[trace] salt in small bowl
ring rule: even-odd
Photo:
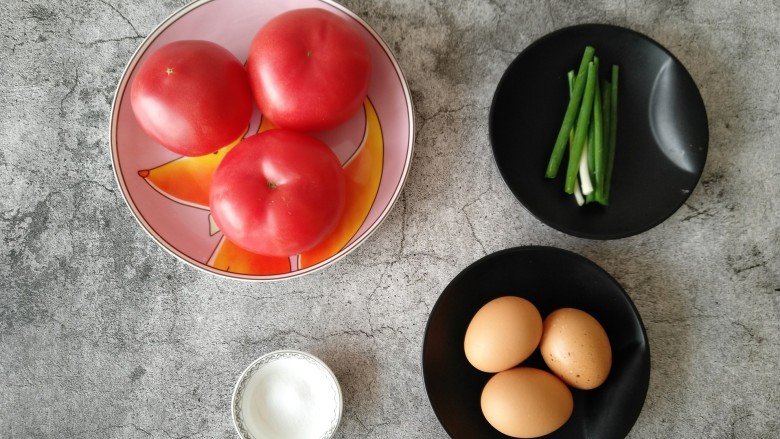
[[[280,350],[263,355],[248,366],[238,379],[233,394],[231,407],[234,426],[241,439],[327,439],[332,437],[340,422],[343,410],[343,399],[339,384],[335,376],[325,363],[313,355],[295,350]]]

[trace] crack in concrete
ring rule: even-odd
[[[435,119],[442,115],[447,115],[456,114],[461,112],[469,108],[473,108],[483,110],[489,109],[489,107],[479,107],[473,104],[465,104],[461,106],[454,108],[443,108],[437,109],[434,113],[429,116],[427,116],[420,111],[420,118],[425,122]]]
[[[60,116],[62,120],[66,120],[67,116],[67,112],[65,110],[65,101],[74,94],[76,89],[79,85],[80,78],[79,71],[75,69],[74,74],[74,78],[71,82],[73,83],[69,87],[67,92],[60,101],[59,106],[59,110]],[[62,127],[61,130],[65,130]]]
[[[740,436],[737,436],[737,423],[738,423],[743,420],[753,416],[751,413],[747,413],[739,417],[732,419],[730,423],[731,433],[730,438],[735,439]],[[736,413],[736,408],[734,410]]]
[[[734,267],[735,274],[740,274],[746,271],[748,271],[756,268],[765,267],[765,262],[761,262],[761,263],[754,264],[749,266],[738,268]]]
[[[95,46],[99,44],[119,42],[126,41],[135,41],[144,38],[143,36],[126,36],[128,37],[123,37],[104,39],[99,39],[87,42],[79,43],[88,46],[86,47],[91,47]]]
[[[703,314],[694,315],[682,316],[674,318],[658,318],[656,319],[650,318],[646,321],[656,324],[672,324],[687,323],[693,320],[708,319],[720,319],[726,316],[723,314],[719,315]]]
[[[755,340],[759,344],[763,343],[765,339],[759,335],[756,334],[754,330],[750,329],[748,326],[741,322],[737,321],[731,321],[732,325],[736,326],[744,331],[748,335],[751,340]]]
[[[116,7],[104,0],[98,0],[103,4],[110,8],[126,22],[131,28],[135,34],[135,38],[143,38],[143,36],[126,16],[119,11]]]
[[[694,213],[681,219],[681,222],[686,222],[693,219],[703,216],[709,218],[716,216],[712,213],[710,208],[702,209],[698,209],[689,203],[687,202],[683,204],[690,209]]]
[[[48,21],[55,17],[56,13],[52,10],[48,9],[42,5],[33,5],[28,9],[29,15],[27,16],[23,16],[22,19],[32,19],[36,21],[43,22]]]
[[[481,200],[483,196],[492,190],[492,188],[488,188],[482,192],[473,200],[465,204],[460,210],[464,215],[468,224],[472,237],[475,239],[481,248],[484,255],[488,254],[487,250],[483,242],[477,235],[472,222],[469,215],[466,211],[467,208],[475,204]]]
[[[406,231],[408,218],[407,217],[408,202],[405,190],[401,195],[401,241],[398,253],[397,260],[400,260],[404,253],[406,242]]]

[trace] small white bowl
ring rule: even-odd
[[[238,379],[233,394],[231,407],[234,426],[242,439],[327,439],[332,437],[339,425],[343,410],[342,393],[336,377],[326,364],[311,354],[294,350],[280,350],[263,355],[248,366]]]

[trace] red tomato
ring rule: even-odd
[[[332,128],[346,121],[358,111],[367,94],[371,71],[370,51],[359,33],[346,20],[335,14],[322,9],[298,9],[276,16],[260,29],[252,41],[247,61],[247,69],[252,90],[256,101],[261,111],[280,127],[305,131],[318,131]]]
[[[248,137],[227,154],[215,172],[210,192],[210,206],[215,222],[229,240],[248,251],[264,255],[285,256],[298,254],[316,245],[332,231],[342,214],[345,203],[345,176],[339,160],[325,143],[306,134],[290,130],[274,129]]]
[[[131,87],[130,99],[134,114],[142,127],[152,139],[174,152],[186,156],[196,156],[210,153],[233,142],[246,131],[252,112],[251,93],[245,71],[240,61],[226,49],[209,41],[187,40],[170,43],[156,50],[143,64],[138,71]]]

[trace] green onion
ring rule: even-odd
[[[605,167],[605,159],[603,137],[603,119],[601,97],[601,91],[597,80],[593,104],[593,144],[592,144],[594,160],[594,166],[592,170],[595,176],[594,181],[594,185],[596,189],[595,199],[598,200],[602,197],[598,196],[603,190]]]
[[[618,96],[618,81],[619,67],[613,64],[611,73],[610,110],[609,137],[609,146],[608,155],[606,159],[606,167],[605,174],[603,204],[607,205],[609,201],[616,145],[617,127],[618,117],[617,119]]]
[[[569,96],[571,100],[571,98],[573,94],[575,75],[575,74],[573,70],[571,70],[567,72],[567,77],[569,89]]]
[[[595,120],[593,116],[594,111],[592,114],[589,130],[586,149],[587,153],[587,163],[588,169],[590,176],[592,182],[596,183],[595,168],[595,148],[593,147],[594,143],[594,132]],[[597,83],[597,88],[594,93],[599,93],[598,92],[598,81]],[[595,94],[594,95],[594,103],[595,101]]]
[[[602,141],[603,145],[605,165],[604,168],[604,181],[597,192],[597,197],[596,201],[605,206],[605,199],[606,169],[606,163],[608,160],[610,148],[611,148],[609,138],[610,140],[611,108],[611,83],[607,80],[603,80],[601,89],[602,97],[601,101],[602,105],[603,129],[602,128],[603,136]]]
[[[555,178],[568,148],[568,159],[564,189],[566,193],[574,195],[578,205],[595,202],[606,206],[608,203],[615,157],[617,126],[617,112],[618,66],[612,64],[611,76],[604,81],[599,81],[600,62],[592,46],[586,46],[578,71],[571,70],[567,72],[569,100],[562,124],[545,173],[546,178]]]
[[[588,151],[591,149],[589,140],[586,140],[582,149],[578,166],[578,172],[582,193],[587,196],[594,192],[594,188],[588,167]],[[575,183],[578,181],[575,175]]]
[[[594,152],[595,148],[593,146],[593,119],[591,121],[588,138],[586,142],[585,150],[582,154],[587,154],[587,167],[584,168],[580,167],[580,177],[582,180],[582,176],[585,172],[589,175],[589,179],[591,183],[591,191],[585,195],[586,203],[592,203],[595,199],[597,189],[595,175],[593,171],[594,169]]]
[[[573,93],[574,78],[574,74],[573,70],[567,73],[567,77],[569,85],[569,90],[570,100]],[[568,140],[569,152],[570,156],[572,153],[571,151],[573,147],[574,139],[574,127],[569,130]]]
[[[574,193],[575,199],[577,203],[579,206],[583,206],[586,202],[586,198],[584,198],[578,182],[576,180],[575,182]]]
[[[574,184],[576,180],[579,163],[578,164],[588,132],[592,110],[596,78],[597,75],[595,71],[594,65],[591,60],[588,64],[585,89],[576,123],[575,130],[574,142],[569,160],[564,188],[566,193],[572,194],[574,189]],[[575,81],[575,95],[577,91],[576,89],[577,84]],[[580,79],[578,74],[577,82]]]
[[[584,205],[585,201],[579,184],[575,182],[574,194],[576,202],[580,206]],[[573,93],[574,81],[575,75],[573,70],[570,70],[567,74],[568,83],[569,87],[569,92],[570,100]],[[574,129],[572,128],[569,132],[569,149],[571,155],[571,149],[573,145],[574,137]]]
[[[561,127],[556,140],[545,174],[546,178],[556,178],[563,156],[569,135],[574,123],[580,108],[586,84],[587,70],[595,52],[594,48],[590,46],[586,46],[579,68],[575,81],[572,94],[567,107]]]
[[[594,187],[596,187],[597,180],[595,171],[596,167],[595,162],[595,154],[596,150],[595,145],[595,137],[596,113],[595,108],[592,113],[588,137],[588,146],[587,150],[588,158],[588,169],[590,174],[590,178],[593,183]],[[597,75],[594,94],[594,106],[596,105],[596,99],[600,99],[599,95],[600,91],[598,77]],[[593,61],[596,72],[598,76],[599,68],[599,58],[594,55]]]

